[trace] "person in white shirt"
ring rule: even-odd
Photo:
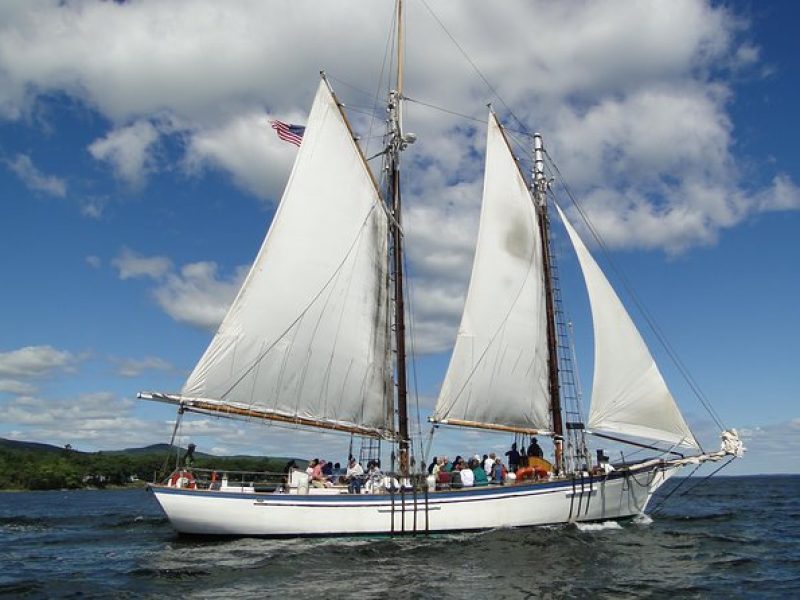
[[[488,476],[491,473],[496,460],[496,456],[493,451],[484,461],[483,467]]]
[[[474,487],[474,476],[473,472],[469,466],[464,466],[460,471],[461,481],[462,487]]]
[[[360,494],[364,476],[364,472],[363,468],[354,457],[350,457],[347,470],[345,476],[348,482],[348,489],[350,493]]]

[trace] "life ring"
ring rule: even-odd
[[[520,469],[517,469],[516,473],[516,477],[517,481],[525,480],[534,476],[535,472],[533,468],[529,467],[525,467]]]
[[[196,484],[195,479],[192,473],[188,471],[175,471],[172,475],[168,483],[169,487],[187,488],[194,489],[196,488]]]

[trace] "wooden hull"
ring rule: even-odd
[[[465,531],[620,519],[637,515],[644,511],[653,494],[679,467],[659,465],[642,470],[613,472],[604,476],[448,491],[426,493],[364,494],[298,494],[216,491],[179,488],[156,485],[149,486],[178,533],[211,536],[260,536],[273,537],[399,534]]]

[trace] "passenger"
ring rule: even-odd
[[[332,472],[332,482],[335,484],[341,484],[346,482],[346,469],[342,468],[339,462],[334,464]]]
[[[486,472],[480,463],[476,462],[472,468],[474,483],[475,486],[484,486],[488,485],[488,478]]]
[[[537,440],[534,436],[531,439],[530,445],[528,449],[528,457],[534,457],[543,458],[543,451],[539,445]]]
[[[444,457],[441,469],[442,472],[451,473],[454,469],[453,470],[454,464],[450,461],[448,457]]]
[[[322,472],[323,476],[327,479],[331,478],[333,474],[333,464],[324,460],[321,461],[322,467]]]
[[[290,484],[291,476],[292,471],[298,468],[294,459],[287,462],[283,469],[283,483],[284,489],[288,490]]]
[[[345,477],[348,482],[348,492],[355,494],[360,494],[362,485],[364,480],[364,471],[362,466],[358,463],[354,457],[351,457],[348,466]]]
[[[310,477],[310,483],[313,487],[320,488],[324,488],[325,486],[326,480],[322,472],[323,462],[319,460],[321,459],[315,458],[312,462]]]
[[[437,465],[438,464],[438,460],[436,456],[434,456],[431,463],[430,464],[427,469],[427,473],[430,475],[433,474],[434,469]]]
[[[505,468],[500,458],[496,458],[494,466],[492,468],[492,478],[494,483],[502,485],[505,479]]]
[[[520,463],[520,454],[517,449],[517,443],[512,443],[511,449],[504,454],[508,457],[508,467],[509,471],[514,472],[516,471]]]
[[[482,464],[483,468],[487,476],[491,476],[492,469],[495,463],[496,456],[494,452],[489,455],[485,455]]]
[[[380,493],[382,484],[384,477],[377,461],[370,461],[368,464],[368,470],[366,484],[366,489],[367,493]]]
[[[460,469],[461,483],[463,487],[472,487],[474,484],[474,474],[470,466],[470,465],[474,464],[474,459],[470,461],[469,465],[465,465],[462,460],[461,464],[460,462],[461,468]]]

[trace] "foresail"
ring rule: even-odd
[[[595,365],[591,407],[588,423],[589,429],[613,432],[661,441],[674,445],[697,448],[697,442],[680,412],[648,348],[619,298],[561,209],[556,206],[575,250],[587,285],[593,320],[595,344]]]
[[[542,244],[533,201],[501,129],[492,113],[489,120],[483,200],[473,269],[462,319],[449,366],[432,420],[437,422],[520,431],[536,429],[548,431],[552,429],[549,405],[546,314],[542,259]]]
[[[296,161],[269,232],[244,283],[216,335],[181,391],[184,397],[220,401],[235,408],[252,407],[251,414],[275,415],[282,421],[352,426],[381,435],[392,431],[387,339],[387,219],[378,190],[344,117],[325,80],[319,86]]]

